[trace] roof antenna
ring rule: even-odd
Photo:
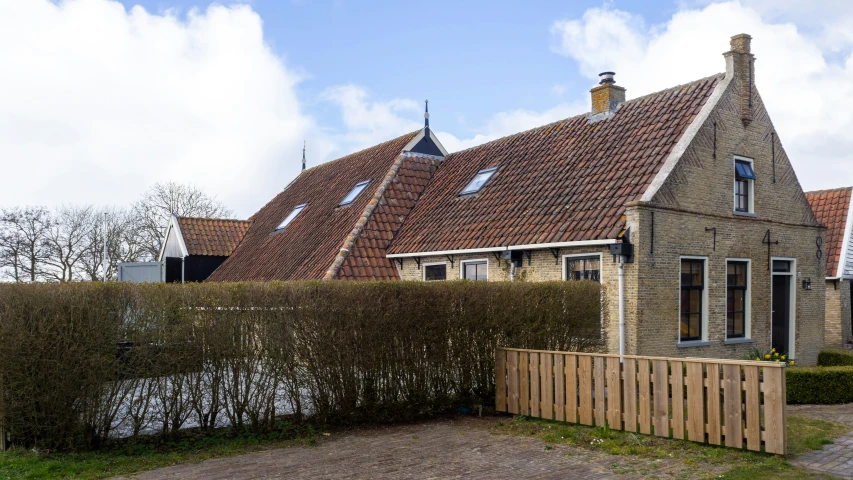
[[[303,147],[302,166],[302,170],[303,172],[306,168],[306,142],[304,139],[303,143]]]
[[[426,99],[425,102],[425,112],[424,116],[425,120],[425,128],[428,129],[429,127],[429,120],[428,103],[428,99]]]

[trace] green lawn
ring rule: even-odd
[[[709,446],[687,441],[670,440],[658,437],[615,431],[608,429],[561,423],[522,417],[514,421],[499,423],[493,433],[509,435],[534,436],[543,439],[545,450],[551,450],[555,444],[564,444],[585,449],[599,451],[613,455],[637,456],[644,460],[665,459],[678,459],[688,466],[710,473],[706,478],[741,479],[775,479],[830,478],[805,471],[776,456],[743,450]],[[795,455],[833,443],[832,439],[849,431],[847,426],[804,417],[788,416],[788,441],[789,455]],[[654,478],[654,469],[645,470],[639,465],[634,472],[646,478]],[[628,473],[615,469],[613,473]],[[691,474],[686,478],[698,478]]]
[[[0,453],[0,480],[13,479],[55,479],[60,478],[93,479],[128,474],[181,463],[196,462],[206,459],[294,445],[311,445],[316,443],[316,431],[310,426],[296,426],[282,421],[273,432],[261,435],[245,433],[235,435],[225,430],[204,436],[190,432],[170,440],[154,437],[125,442],[117,442],[97,452],[59,453],[50,453],[16,450]]]

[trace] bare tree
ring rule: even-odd
[[[158,257],[164,239],[165,229],[172,214],[179,216],[212,217],[227,217],[232,215],[232,211],[214,197],[209,196],[199,188],[189,185],[168,182],[156,184],[143,195],[141,199],[132,206],[144,258],[152,260]]]
[[[108,280],[115,280],[117,276],[118,264],[124,262],[134,262],[139,260],[143,253],[133,213],[127,210],[114,208],[105,208],[93,214],[93,227],[89,233],[88,243],[90,247],[81,259],[79,266],[80,277],[87,280],[96,281],[103,279],[103,265],[104,239],[106,234],[107,250],[106,263]]]
[[[10,277],[17,282],[43,280],[50,252],[47,242],[51,224],[50,212],[42,207],[0,209],[0,225],[3,232],[0,236],[2,243],[2,255]]]
[[[46,269],[45,275],[48,279],[63,282],[75,280],[75,274],[78,270],[78,264],[93,246],[91,242],[91,231],[97,227],[94,209],[92,206],[62,206],[57,210],[47,231],[46,240],[48,255],[45,262],[50,268]]]

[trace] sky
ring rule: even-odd
[[[299,174],[304,141],[309,167],[421,128],[424,101],[430,99],[430,125],[450,152],[588,111],[590,90],[601,71],[614,70],[629,99],[723,71],[729,37],[738,33],[752,34],[757,86],[805,190],[853,185],[853,9],[848,0],[634,1],[433,1],[259,0],[213,3],[195,0],[0,0],[0,173],[0,206],[82,204],[124,206],[156,182],[172,181],[199,186],[245,218],[254,213]]]

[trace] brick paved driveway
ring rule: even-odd
[[[808,452],[793,459],[791,463],[819,472],[829,474],[839,478],[848,479],[853,479],[853,432],[835,439],[834,444],[824,446],[823,450]],[[839,423],[853,427],[853,403],[844,405],[808,405],[788,406],[788,415],[806,416]]]
[[[285,448],[164,468],[143,473],[133,478],[146,479],[257,479],[261,478],[294,479],[427,479],[431,478],[502,479],[542,479],[561,478],[584,479],[638,479],[652,472],[658,478],[675,478],[689,475],[690,469],[677,460],[651,460],[630,456],[614,456],[557,444],[547,451],[542,439],[497,435],[488,432],[498,418],[465,418],[336,434],[324,439],[319,446]]]

